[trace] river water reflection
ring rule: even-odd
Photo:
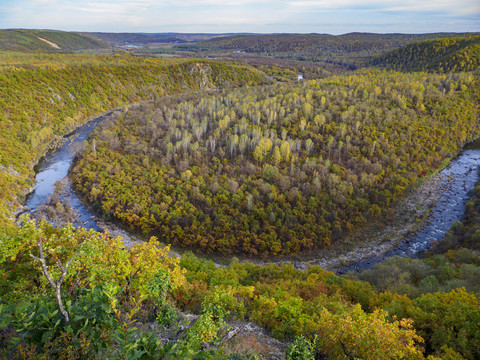
[[[36,182],[33,192],[28,195],[24,205],[30,210],[26,211],[34,216],[39,207],[46,204],[55,191],[55,184],[66,177],[81,144],[102,120],[103,120],[109,115],[105,115],[89,122],[81,127],[65,138],[63,144],[55,149],[47,153],[39,162],[35,168],[36,174]],[[75,211],[77,219],[74,224],[77,226],[84,226],[91,229],[99,230],[93,216],[88,209],[84,207],[72,189],[69,186],[65,194],[62,194],[62,201],[66,201]]]

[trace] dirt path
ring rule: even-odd
[[[40,40],[46,43],[52,47],[56,49],[61,49],[57,44],[50,41],[46,39],[40,37],[36,37]]]

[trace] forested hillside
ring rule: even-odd
[[[172,42],[181,43],[192,43],[217,37],[228,36],[228,34],[205,34],[173,33],[172,32],[166,33],[145,33],[141,34],[137,33],[115,33],[83,32],[79,34],[89,37],[117,45],[132,44],[164,43]]]
[[[154,37],[140,34],[126,33],[104,33],[88,32],[80,33],[80,34],[90,38],[105,42],[111,44],[119,45],[130,44],[145,44],[159,41]]]
[[[480,123],[477,116],[479,84],[473,75],[434,76],[423,73],[410,75],[393,72],[366,72],[351,76],[336,76],[295,85],[282,84],[231,91],[179,101],[168,99],[141,106],[123,115],[117,114],[95,137],[95,144],[76,165],[72,178],[80,192],[108,219],[113,217],[134,228],[161,236],[166,242],[213,252],[268,256],[289,254],[326,247],[374,218],[395,216],[390,208],[415,181],[440,167],[445,160],[455,155],[467,141],[478,137]]]
[[[29,51],[0,53],[0,360],[101,359],[199,359],[250,360],[254,359],[475,360],[480,358],[480,183],[466,204],[466,215],[434,249],[418,259],[393,258],[365,272],[341,277],[314,265],[298,270],[291,264],[268,264],[270,257],[323,251],[376,218],[380,225],[395,219],[394,204],[420,180],[437,171],[480,133],[480,83],[476,72],[450,73],[454,69],[474,69],[478,37],[448,38],[402,48],[409,60],[401,64],[389,53],[382,65],[410,71],[424,69],[435,71],[404,73],[370,68],[346,73],[334,64],[326,67],[289,59],[276,63],[270,55],[361,64],[359,58],[439,34],[421,35],[375,34],[260,36],[244,43],[260,56],[255,63],[262,70],[210,60],[182,59],[158,60],[127,55],[107,56],[50,53],[56,48],[37,37],[72,50],[96,45],[69,33],[33,30],[0,32],[11,48]],[[70,177],[86,202],[107,220],[120,222],[128,228],[201,253],[202,258],[185,251],[180,258],[153,237],[146,241],[126,242],[109,234],[21,217],[15,225],[11,219],[34,183],[33,167],[43,153],[60,142],[63,136],[94,117],[112,112],[83,145]],[[211,44],[225,44],[244,37],[214,40]],[[215,253],[219,264],[206,259],[204,253]],[[297,72],[316,79],[296,81]],[[241,262],[232,256],[239,253],[246,260]],[[414,69],[412,62],[426,64]]]
[[[187,91],[206,90],[266,81],[258,72],[241,67],[209,62],[188,61],[180,60],[162,61],[122,56],[48,55],[20,55],[6,52],[2,57],[0,72],[0,153],[0,193],[2,198],[0,213],[2,220],[16,207],[23,198],[25,191],[33,185],[32,170],[35,163],[52,141],[69,132],[79,125],[86,122],[92,115],[97,115],[110,109],[144,100],[147,101],[169,93],[179,93]]]
[[[461,34],[383,34],[361,33],[351,33],[337,36],[325,34],[289,34],[267,35],[253,35],[233,36],[213,39],[192,45],[181,45],[176,48],[208,54],[235,51],[274,57],[306,60],[313,61],[331,61],[356,65],[361,65],[361,60],[369,56],[383,53],[403,46],[413,42],[441,37],[451,37],[461,36]]]
[[[0,51],[42,52],[61,52],[93,49],[103,49],[109,47],[106,43],[102,41],[83,36],[77,33],[49,30],[6,29],[8,30],[0,30]]]
[[[433,71],[443,73],[459,71],[478,71],[480,68],[480,36],[470,36],[468,37],[455,37],[430,40],[415,43],[407,45],[397,50],[377,56],[368,62],[371,66],[380,67],[402,71]]]
[[[439,359],[477,359],[480,354],[478,324],[480,317],[480,300],[478,296],[460,289],[444,293],[426,294],[414,299],[388,292],[378,293],[368,284],[338,277],[317,267],[312,267],[306,271],[295,270],[291,265],[278,266],[274,265],[262,266],[233,261],[226,267],[218,269],[213,262],[199,259],[191,254],[184,254],[181,260],[168,258],[168,248],[160,249],[155,239],[124,251],[120,240],[82,229],[54,227],[44,222],[37,225],[26,220],[24,226],[1,236],[4,246],[0,247],[0,330],[0,358],[11,359],[96,359],[101,358],[126,359],[251,359],[259,355],[268,358],[283,358],[282,354],[271,354],[267,344],[256,341],[255,336],[238,336],[231,342],[228,337],[248,324],[240,322],[248,319],[270,330],[277,339],[295,341],[286,351],[287,359],[412,359]],[[57,279],[63,272],[62,295],[63,315],[53,296],[53,288],[42,274],[41,258],[45,261],[50,273]]]

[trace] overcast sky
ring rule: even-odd
[[[298,0],[100,0],[0,0],[0,28],[19,28],[56,29],[70,31],[135,32],[206,32],[210,33],[241,32],[272,33],[285,32],[342,34],[354,31],[384,33],[396,32],[409,33],[438,32],[480,32],[480,0]]]

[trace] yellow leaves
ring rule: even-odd
[[[214,340],[220,328],[220,324],[214,321],[212,314],[204,314],[197,320],[193,328],[192,328],[194,336],[201,342],[208,343]]]
[[[98,196],[102,194],[102,191],[94,187],[93,187],[90,192],[91,199],[94,201],[96,201]]]
[[[236,295],[242,297],[251,299],[254,296],[255,288],[254,286],[241,286],[236,289]]]
[[[163,269],[169,273],[173,290],[181,285],[186,281],[184,276],[185,270],[179,268],[179,259],[174,257],[169,257],[170,247],[168,246],[161,248],[156,237],[151,237],[149,241],[133,246],[129,251],[129,259],[131,266],[131,271],[129,275],[132,279],[132,287],[137,290],[145,291],[145,287],[159,269]]]
[[[275,319],[275,310],[277,306],[277,302],[272,298],[264,295],[260,295],[254,299],[254,305],[252,311],[251,319],[261,326],[268,328],[274,328],[277,326],[277,322]]]
[[[55,273],[56,266],[52,266],[58,258],[64,265],[71,257],[73,259],[66,278],[67,287],[85,286],[92,287],[108,283],[115,286],[145,293],[145,286],[159,269],[164,269],[169,275],[174,289],[185,282],[184,271],[180,268],[178,259],[169,257],[170,247],[161,247],[157,239],[153,237],[149,241],[136,245],[130,250],[125,249],[121,237],[113,238],[109,235],[108,231],[103,234],[81,228],[74,230],[71,226],[59,227],[53,227],[50,223],[40,222],[37,227],[33,221],[26,221],[24,227],[18,230],[21,236],[23,243],[21,248],[15,246],[15,252],[10,252],[8,257],[14,261],[19,251],[30,259],[28,253],[35,253],[35,244],[42,238],[45,253],[49,254],[47,262]]]
[[[288,141],[283,141],[280,147],[280,153],[282,157],[285,162],[289,162],[291,156],[291,152],[290,145]]]
[[[325,307],[321,312],[319,338],[320,345],[332,359],[339,359],[356,358],[381,360],[400,359],[424,359],[423,354],[417,344],[424,341],[412,328],[412,321],[404,319],[397,321],[389,322],[385,311],[377,309],[371,314],[364,313],[359,304],[345,309],[344,313],[340,314],[331,313]]]

